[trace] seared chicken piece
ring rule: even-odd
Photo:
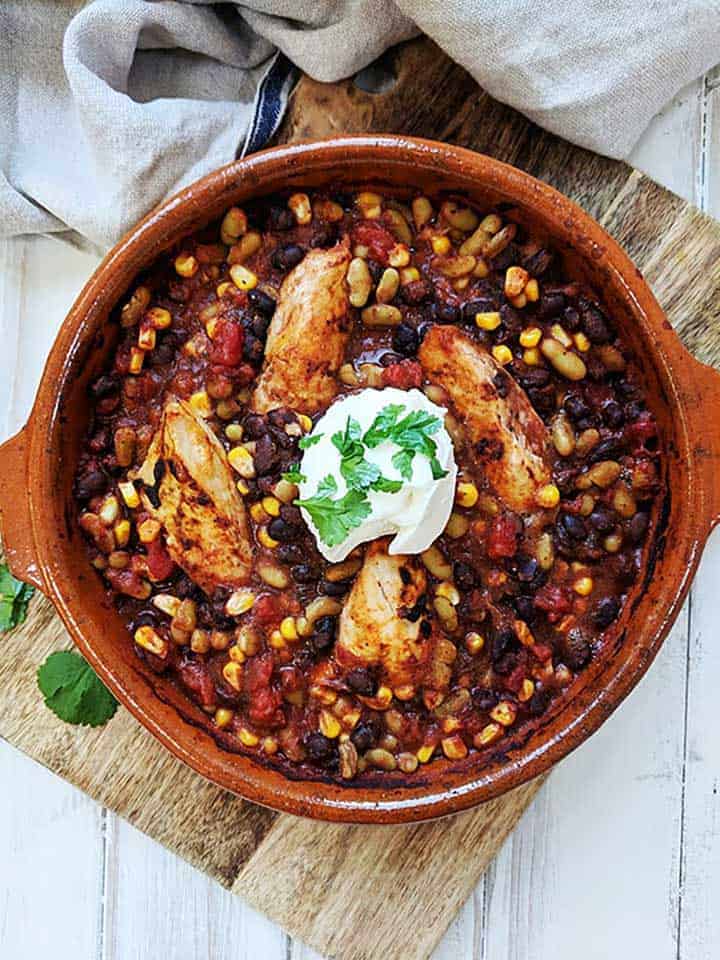
[[[337,389],[335,375],[342,364],[350,329],[349,304],[346,275],[351,256],[346,246],[338,245],[330,249],[312,249],[288,275],[281,286],[276,309],[268,333],[265,352],[265,363],[254,392],[252,406],[256,412],[264,413],[279,407],[289,407],[303,413],[313,413],[325,408],[335,396]]]
[[[538,488],[550,482],[551,474],[547,453],[547,432],[544,424],[517,383],[493,358],[490,353],[455,327],[434,325],[425,337],[419,352],[419,358],[426,377],[446,391],[471,445],[473,453],[499,497],[510,510],[521,513],[536,508],[535,496]]]
[[[406,685],[421,686],[424,678],[433,672],[433,656],[436,644],[435,632],[421,625],[425,620],[423,597],[428,586],[424,569],[415,557],[387,554],[387,540],[373,542],[366,552],[364,564],[357,577],[340,616],[338,636],[335,646],[335,658],[341,669],[350,670],[359,667],[377,667],[383,682],[395,687]]]
[[[166,404],[159,430],[137,475],[144,485],[154,488],[154,495],[142,490],[141,496],[144,508],[163,525],[169,554],[192,580],[210,594],[219,586],[236,587],[250,580],[252,550],[244,503],[237,489],[233,470],[217,437],[186,403],[172,399]]]

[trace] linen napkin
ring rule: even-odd
[[[252,0],[236,5],[208,0],[94,0],[6,0],[0,7],[0,235],[73,229],[100,247],[108,247],[148,210],[177,189],[240,154],[260,148],[276,131],[299,68],[320,81],[335,81],[359,71],[390,46],[424,31],[468,70],[489,93],[554,132],[584,146],[612,156],[626,156],[653,115],[684,85],[714,65],[720,55],[720,7],[717,0],[576,0],[340,0]]]

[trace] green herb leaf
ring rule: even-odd
[[[392,463],[400,473],[403,478],[410,481],[412,477],[412,463],[414,456],[414,452],[410,450],[401,449],[392,456]]]
[[[313,446],[321,440],[324,434],[315,434],[313,435],[306,435],[300,438],[298,445],[299,449],[304,450]]]
[[[398,418],[405,408],[403,404],[389,404],[381,410],[374,420],[363,439],[364,444],[372,449],[377,446],[382,442],[390,438],[390,433],[396,423]]]
[[[302,500],[295,500],[296,505],[303,507],[309,514],[322,541],[329,546],[336,546],[344,541],[351,529],[357,528],[371,511],[370,503],[362,491],[350,489],[340,499],[332,500],[323,491],[323,485],[331,479],[336,491],[337,487],[332,477],[328,476],[323,481],[316,496]]]
[[[299,469],[300,464],[292,464],[287,471],[282,474],[282,479],[290,483],[299,484],[307,479],[305,475]]]
[[[34,592],[34,588],[30,585],[22,582],[13,577],[6,564],[0,562],[0,632],[5,632],[24,622],[26,618],[29,601]]]
[[[317,490],[316,497],[323,498],[330,497],[337,492],[338,489],[336,480],[332,475],[327,474],[320,483]]]
[[[37,675],[38,685],[45,698],[46,705],[61,719],[69,723],[86,725],[94,727],[104,725],[115,713],[118,705],[115,699],[102,683],[92,669],[80,655],[73,651],[59,651],[51,654],[39,669]]]
[[[442,468],[436,456],[432,456],[430,459],[431,472],[434,480],[438,480],[443,478],[448,475],[448,471]]]
[[[394,480],[380,476],[371,484],[371,488],[379,492],[396,493],[402,488],[402,481]]]

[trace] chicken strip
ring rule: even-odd
[[[143,507],[163,525],[169,554],[191,579],[210,595],[219,586],[236,587],[250,581],[252,550],[244,503],[237,489],[233,470],[217,437],[186,403],[171,398],[166,404],[159,430],[137,475],[146,488],[141,495]]]
[[[346,275],[351,256],[346,246],[340,244],[330,249],[312,249],[288,275],[281,286],[276,309],[267,336],[264,367],[257,382],[252,401],[253,410],[262,414],[279,407],[289,407],[303,413],[313,413],[326,408],[338,390],[335,375],[344,361],[344,354],[350,331],[349,304]]]
[[[434,325],[425,337],[419,352],[419,358],[425,374],[430,381],[444,388],[465,431],[474,454],[499,497],[509,509],[521,513],[535,509],[537,489],[551,481],[551,475],[547,447],[547,432],[544,424],[517,383],[493,358],[490,353],[454,326]]]
[[[342,669],[351,670],[358,667],[377,667],[382,680],[393,688],[404,685],[421,686],[424,678],[433,672],[433,655],[436,644],[435,631],[427,629],[429,625],[424,615],[424,598],[428,584],[424,568],[415,557],[387,554],[387,540],[373,542],[366,552],[364,565],[357,577],[340,616],[338,636],[335,646],[335,660]]]

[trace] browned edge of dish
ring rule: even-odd
[[[720,375],[687,354],[639,273],[618,245],[580,208],[547,185],[495,159],[436,142],[386,135],[341,137],[324,142],[278,147],[230,164],[195,183],[152,212],[107,255],[77,299],[59,333],[47,363],[27,427],[0,448],[0,508],[6,554],[14,574],[39,586],[54,602],[76,644],[118,699],[174,754],[210,780],[250,800],[298,815],[345,822],[394,823],[421,820],[453,813],[493,798],[541,773],[585,740],[621,702],[647,669],[677,615],[699,561],[703,545],[720,513]],[[247,756],[225,752],[193,722],[193,711],[165,680],[151,677],[131,651],[122,622],[111,611],[99,580],[89,566],[73,518],[70,490],[79,443],[87,422],[86,386],[109,351],[108,315],[137,273],[173,242],[218,216],[228,205],[293,185],[344,184],[372,183],[397,189],[460,190],[491,203],[502,199],[517,204],[522,219],[535,225],[602,294],[639,357],[650,386],[665,453],[666,494],[642,581],[636,585],[603,654],[591,663],[554,707],[531,730],[509,735],[476,771],[471,756],[460,764],[440,759],[421,769],[409,785],[348,786],[326,781],[294,779]]]

